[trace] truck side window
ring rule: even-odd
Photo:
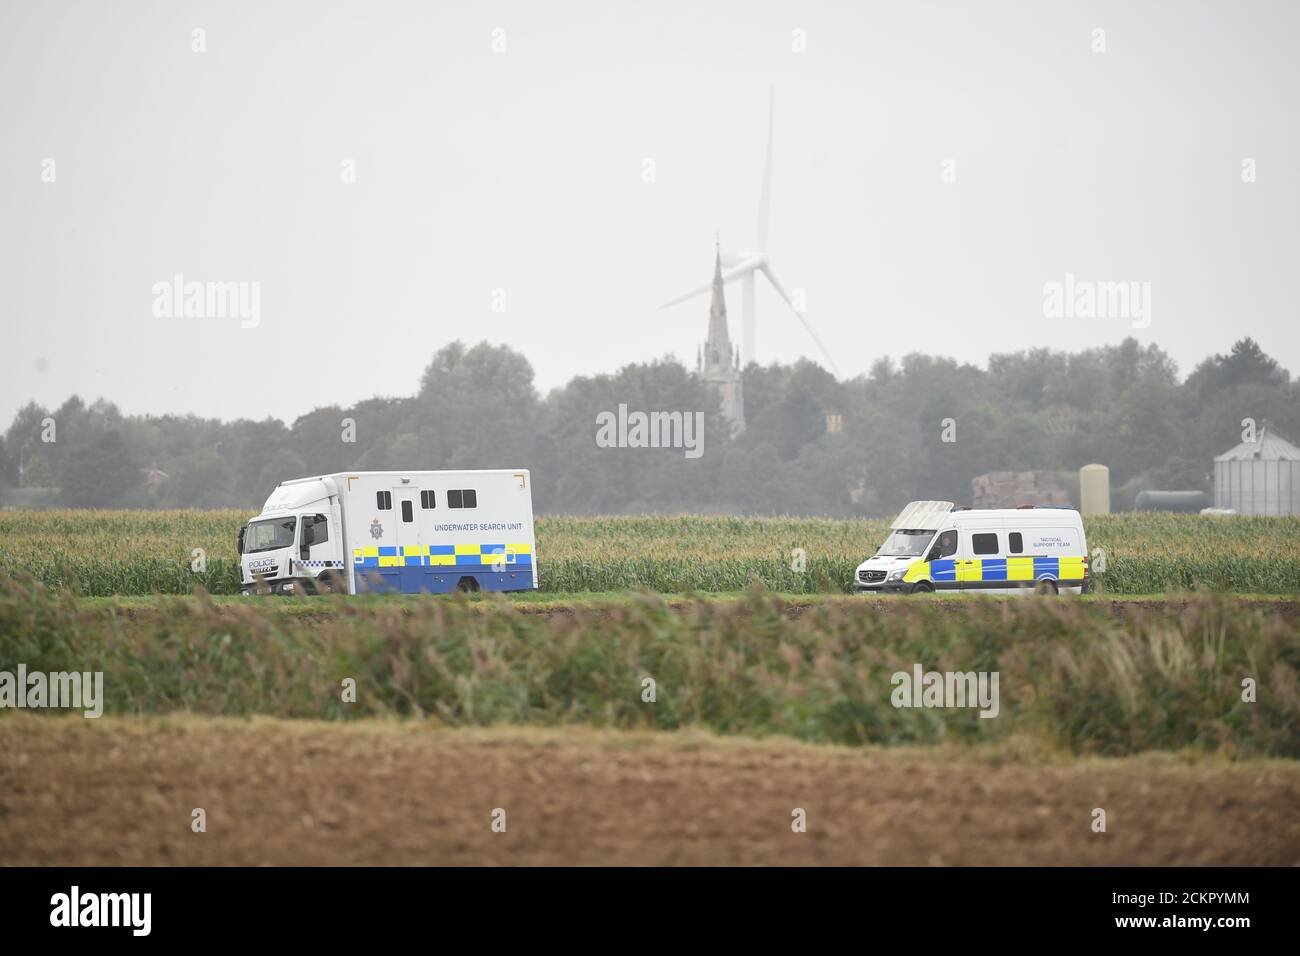
[[[423,490],[421,493],[421,507],[425,510],[430,510],[436,508],[436,503],[435,492],[431,490]]]
[[[391,492],[387,491],[379,491],[377,494],[377,506],[378,510],[391,510],[392,507]]]
[[[413,505],[411,499],[405,499],[401,501],[401,513],[403,522],[408,523],[413,522]]]
[[[927,560],[937,560],[950,556],[956,552],[957,546],[957,531],[953,528],[941,533],[931,551]]]
[[[974,554],[979,555],[994,555],[998,553],[997,533],[977,533],[972,536],[972,549]]]
[[[1008,537],[1008,553],[1017,554],[1023,553],[1023,541],[1021,532],[1011,532]]]
[[[476,489],[452,489],[447,491],[446,496],[447,508],[476,508]]]
[[[303,522],[303,544],[318,545],[329,541],[328,526],[328,520],[323,514],[313,516],[305,516]]]

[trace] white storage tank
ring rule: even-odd
[[[1300,514],[1300,449],[1276,433],[1265,422],[1253,442],[1244,442],[1215,458],[1214,473],[1214,508],[1234,510],[1243,515],[1281,515]]]
[[[1107,466],[1099,464],[1090,464],[1082,467],[1079,472],[1080,490],[1080,510],[1083,515],[1098,514],[1108,514],[1110,510],[1110,495],[1109,470]]]

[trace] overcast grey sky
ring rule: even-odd
[[[658,312],[658,304],[710,278],[715,231],[726,249],[752,246],[763,165],[769,87],[776,91],[770,255],[782,282],[805,292],[809,316],[847,377],[866,371],[877,357],[921,350],[982,364],[990,353],[1040,346],[1074,350],[1135,336],[1170,351],[1183,369],[1245,334],[1300,373],[1294,285],[1300,188],[1300,5],[1286,2],[1005,3],[709,2],[99,2],[0,0],[0,257],[4,354],[0,426],[26,401],[105,396],[129,412],[292,418],[318,405],[413,393],[432,352],[453,339],[507,343],[530,358],[541,388],[671,352],[691,364],[707,328],[707,298]],[[181,273],[187,280],[259,282],[260,324],[244,329],[238,318],[157,318],[153,285]],[[1044,317],[1044,282],[1079,280],[1150,282],[1150,321]],[[758,359],[814,357],[815,346],[772,291],[759,287]],[[739,341],[740,288],[728,287],[733,336]],[[194,28],[205,30],[206,53],[192,52]],[[343,182],[343,160],[356,160],[356,183]],[[1248,157],[1258,180],[1242,182]]]

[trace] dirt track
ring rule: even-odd
[[[962,614],[972,606],[970,596],[944,596],[938,598],[910,598],[906,596],[877,597],[857,596],[842,598],[842,602],[850,601],[861,604],[864,613],[888,613],[901,607],[913,607],[926,600],[949,613]],[[1104,607],[1115,619],[1123,619],[1137,612],[1159,612],[1175,613],[1185,611],[1191,602],[1184,598],[1117,598],[1101,602],[1091,602],[1086,606],[1090,608]],[[1300,601],[1285,599],[1252,600],[1246,599],[1238,602],[1243,606],[1291,621],[1300,619]],[[800,602],[798,598],[790,598],[786,610],[787,616],[796,619],[818,605]],[[1027,596],[1021,597],[1001,597],[985,596],[982,600],[1009,603],[1025,600],[1071,601],[1070,597],[1055,597],[1041,598]]]
[[[1065,762],[978,757],[959,750],[859,750],[681,734],[617,733],[585,730],[437,730],[426,724],[53,718],[15,715],[0,718],[0,862],[11,864],[471,864],[1300,864],[1300,765],[1286,761],[1190,764],[1159,756]],[[1093,807],[1107,809],[1108,833],[1090,832]],[[191,833],[191,810],[206,810],[207,833]],[[791,810],[806,810],[807,833],[791,832]],[[506,833],[492,833],[491,814],[498,806],[506,811]]]
[[[812,600],[795,596],[783,596],[785,616],[796,620],[818,607],[850,607],[866,615],[883,614],[915,608],[925,603],[952,614],[961,614],[971,609],[976,601],[1000,601],[1013,604],[1025,600],[1040,600],[1036,597],[986,597],[973,599],[954,595],[925,598],[912,598],[904,596],[819,595]],[[595,616],[614,613],[619,605],[600,594],[596,600],[584,600],[582,595],[572,595],[574,603],[566,603],[564,599],[513,602],[510,606],[520,613],[545,617],[549,620],[572,618],[579,613]],[[249,604],[250,598],[219,606],[223,608],[260,607],[268,612],[292,614],[298,620],[329,619],[337,616],[344,603],[326,603],[327,599],[310,598],[301,604],[284,603],[278,598],[260,598],[261,604]],[[1119,597],[1112,600],[1087,602],[1089,608],[1105,608],[1113,618],[1123,619],[1136,613],[1160,611],[1174,613],[1186,610],[1190,602],[1185,598],[1133,598]],[[1287,598],[1246,599],[1238,599],[1243,608],[1282,618],[1289,622],[1300,620],[1300,601]],[[168,613],[153,605],[127,605],[115,611],[130,621],[157,621]],[[425,604],[451,598],[426,596],[422,598],[398,598],[394,606],[412,610]],[[676,596],[667,597],[668,605],[675,610],[685,610],[691,603]],[[701,595],[702,600],[739,601],[742,595],[707,595]],[[381,612],[386,608],[381,604],[371,604],[359,610]],[[483,601],[479,609],[486,613],[494,612],[496,605]],[[1041,599],[1069,602],[1071,597]]]

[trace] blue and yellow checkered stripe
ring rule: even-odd
[[[517,543],[512,544],[458,544],[415,546],[371,546],[355,548],[353,554],[354,566],[361,568],[377,567],[446,566],[497,566],[532,567],[531,545]]]
[[[910,566],[904,578],[905,583],[928,579],[936,584],[959,584],[963,582],[985,582],[1031,583],[1043,578],[1051,578],[1061,582],[1083,582],[1085,557],[1025,557],[974,559],[942,559],[931,562],[919,562]]]

